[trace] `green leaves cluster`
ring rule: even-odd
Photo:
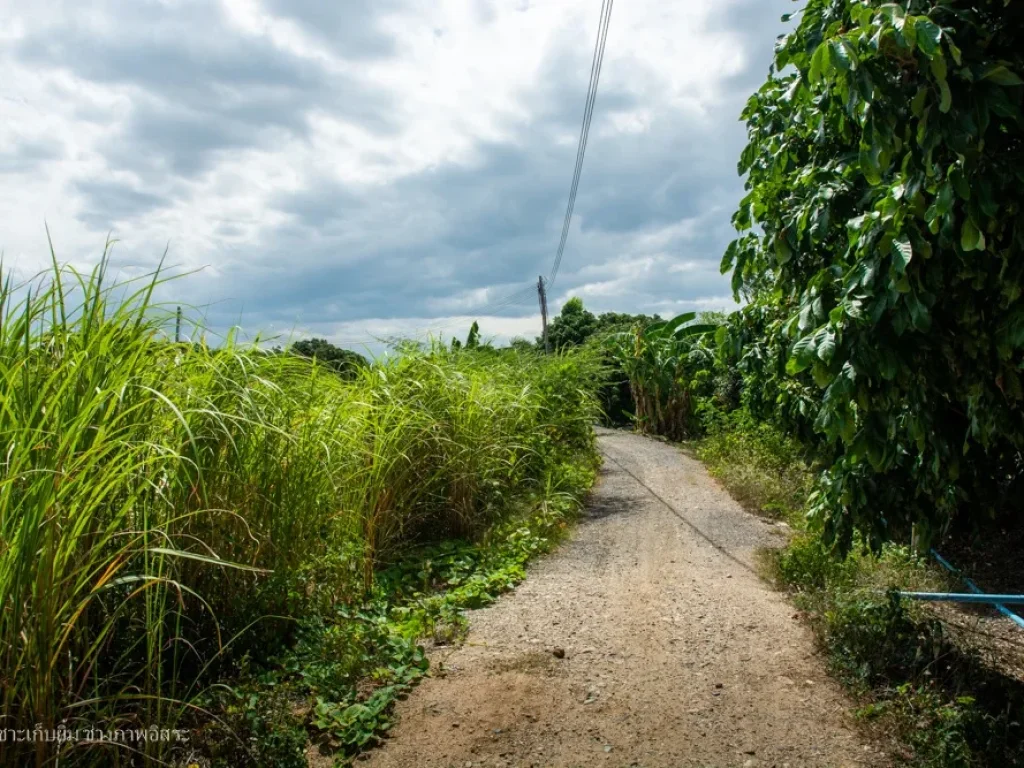
[[[584,344],[592,337],[631,327],[636,324],[645,325],[661,321],[660,316],[632,315],[624,313],[608,312],[597,315],[586,309],[581,299],[573,296],[563,305],[559,314],[553,318],[547,330],[552,349],[559,350]],[[537,348],[543,348],[543,338],[537,338]]]
[[[692,417],[695,411],[693,380],[698,373],[710,371],[715,359],[710,345],[703,343],[718,326],[705,323],[696,323],[696,312],[682,314],[670,320],[646,324],[636,324],[632,329],[610,335],[609,342],[615,357],[628,378],[636,410],[637,429],[679,440],[690,436]]]
[[[344,378],[355,378],[358,372],[366,368],[368,364],[365,358],[359,354],[350,350],[340,348],[321,338],[312,338],[295,342],[288,348],[292,353],[300,356],[317,360],[321,364],[338,373]]]
[[[1024,91],[1024,10],[1003,0],[880,3],[849,0],[809,0],[794,31],[778,40],[773,74],[744,110],[750,140],[738,165],[749,190],[733,220],[741,235],[729,247],[722,264],[766,335],[753,346],[764,380],[784,406],[786,390],[802,388],[801,407],[836,458],[819,483],[813,510],[824,522],[826,536],[846,549],[858,528],[875,546],[917,523],[926,534],[940,531],[958,510],[981,515],[997,508],[1020,475],[1024,432],[1022,362],[1024,346],[1024,220],[1020,215],[1024,163],[1021,102]],[[762,360],[768,349],[777,356],[774,364]]]

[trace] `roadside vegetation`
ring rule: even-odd
[[[989,590],[1024,591],[1017,562],[998,541],[1019,540],[1021,491],[1024,486],[1024,229],[1020,215],[1024,157],[1023,9],[1002,0],[874,3],[849,0],[810,0],[794,15],[795,28],[778,40],[773,71],[743,112],[750,140],[738,163],[749,190],[733,220],[739,234],[721,264],[744,307],[707,331],[687,316],[668,334],[636,325],[632,343],[614,347],[620,365],[641,380],[633,411],[636,427],[691,443],[716,477],[745,505],[792,528],[791,542],[769,564],[773,576],[804,608],[839,676],[864,698],[860,715],[894,738],[896,756],[918,766],[999,766],[1024,764],[1024,683],[1018,670],[994,663],[981,641],[955,632],[943,611],[900,600],[892,588],[964,592],[958,580],[930,564],[929,547],[1007,558],[987,568],[1001,576]],[[661,408],[688,418],[651,418]]]
[[[599,362],[582,352],[543,356],[532,351],[409,347],[369,365],[352,357],[320,359],[331,352],[319,342],[291,352],[236,341],[173,343],[165,332],[172,319],[151,300],[161,278],[107,285],[103,265],[89,276],[58,267],[28,287],[5,282],[0,293],[0,418],[4,468],[0,484],[0,725],[6,733],[47,732],[50,738],[0,740],[0,765],[127,765],[305,766],[308,744],[339,760],[372,743],[387,726],[391,703],[427,670],[422,644],[453,642],[462,630],[461,609],[484,604],[522,578],[525,561],[558,539],[595,476],[594,422]],[[109,741],[115,731],[146,734]]]

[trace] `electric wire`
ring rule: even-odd
[[[432,335],[455,326],[461,325],[513,305],[521,305],[533,300],[535,296],[536,286],[531,284],[530,287],[521,289],[513,293],[486,303],[463,314],[447,319],[442,323],[419,327],[396,334],[409,339],[418,339]],[[392,334],[381,334],[376,336],[372,336],[356,339],[339,339],[334,343],[352,345],[376,343]]]
[[[556,279],[565,250],[581,176],[602,66],[614,0],[603,0],[592,62],[591,76],[586,99],[578,146],[576,161],[560,238],[553,265],[547,281],[548,285],[552,285]]]
[[[614,0],[602,0],[589,81],[577,150],[577,154],[558,246],[551,270],[546,282],[549,287],[555,282],[562,260],[570,228],[583,167],[602,66]],[[402,338],[416,339],[433,334],[509,306],[525,303],[527,298],[532,299],[536,286],[531,283],[530,287],[491,301],[455,318],[450,318],[441,324],[421,327],[401,333]],[[340,339],[336,343],[351,345],[367,344],[381,341],[380,336],[357,339]]]

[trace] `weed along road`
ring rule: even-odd
[[[744,512],[695,462],[671,446],[635,434],[600,430],[604,468],[585,515],[571,539],[532,568],[526,581],[491,607],[471,613],[468,640],[460,649],[433,651],[434,673],[397,706],[398,722],[384,746],[368,756],[369,766],[390,766],[838,766],[885,765],[883,754],[854,729],[849,702],[827,676],[809,631],[793,616],[795,609],[754,572],[756,550],[778,539],[774,527]]]

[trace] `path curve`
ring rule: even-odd
[[[368,765],[381,767],[560,766],[627,766],[677,768],[684,766],[842,766],[885,765],[885,759],[854,730],[849,702],[827,676],[810,634],[783,595],[771,589],[754,572],[755,550],[778,540],[774,527],[746,513],[709,477],[701,464],[666,444],[627,432],[599,430],[599,446],[605,458],[601,479],[571,540],[530,569],[527,581],[490,607],[471,613],[468,643],[454,652],[436,651],[432,656],[437,671],[398,706],[398,723],[384,747],[368,755]]]

